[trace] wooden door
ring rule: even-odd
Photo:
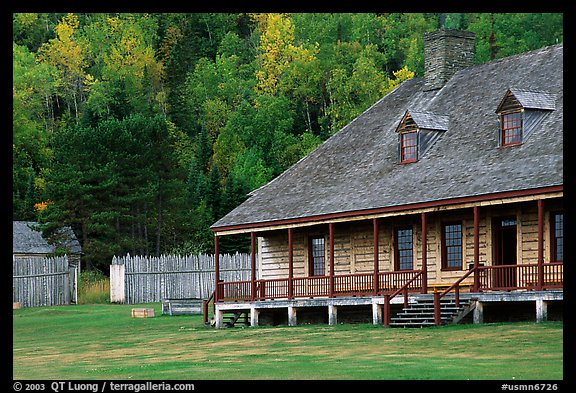
[[[517,247],[517,242],[516,219],[513,217],[501,217],[494,220],[494,265],[503,267],[494,269],[493,278],[493,286],[496,288],[513,288],[517,286],[516,281]]]

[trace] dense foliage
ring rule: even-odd
[[[71,225],[81,241],[88,266],[107,267],[112,255],[212,252],[214,242],[209,226],[244,200],[249,192],[262,186],[303,157],[403,81],[424,74],[423,33],[442,27],[467,29],[476,33],[476,63],[480,63],[563,41],[562,14],[201,14],[54,14],[26,13],[13,15],[13,220],[40,220],[48,236],[60,225]],[[223,251],[246,249],[245,239],[223,239]]]

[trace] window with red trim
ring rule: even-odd
[[[417,161],[417,132],[409,132],[400,134],[401,142],[401,163],[413,162]]]
[[[323,276],[325,273],[325,237],[309,237],[309,276]]]
[[[441,240],[442,252],[442,270],[458,270],[462,269],[462,256],[463,252],[462,235],[462,224],[459,222],[453,222],[451,223],[444,223],[442,226],[442,236]]]
[[[395,270],[413,270],[413,232],[411,227],[407,227],[405,228],[399,228],[395,230]]]
[[[501,117],[501,147],[516,145],[522,143],[522,112],[512,112],[511,113],[503,114]]]
[[[563,213],[561,212],[551,213],[551,241],[552,245],[551,250],[552,251],[551,260],[553,262],[559,262],[563,261]]]

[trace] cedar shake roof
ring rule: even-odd
[[[424,78],[416,78],[404,82],[286,171],[264,186],[254,191],[248,199],[213,225],[212,230],[238,225],[246,225],[338,213],[393,207],[456,198],[563,185],[563,45],[560,44],[466,68],[454,74],[440,90],[424,91]],[[397,127],[406,112],[414,108],[418,112],[441,114],[449,119],[448,128],[417,162],[400,165]],[[510,88],[519,101],[529,106],[537,102],[540,108],[553,109],[544,113],[521,145],[499,149],[499,124],[496,110]]]
[[[449,122],[449,117],[447,116],[424,112],[419,112],[411,110],[407,111],[407,112],[412,118],[418,127],[418,128],[434,130],[447,130]]]
[[[514,96],[522,106],[524,109],[530,109],[555,110],[555,105],[556,97],[554,94],[550,94],[539,92],[519,90],[514,88],[510,88],[508,92]],[[500,110],[501,103],[496,111]],[[502,101],[503,102],[506,97],[504,97]]]
[[[38,225],[38,222],[26,221],[13,221],[13,254],[50,254],[55,252],[56,248],[54,245],[50,245],[44,237],[43,239],[41,232],[35,229]],[[70,227],[66,227],[61,232],[66,238],[61,245],[69,249],[71,254],[81,254],[82,252],[80,244]]]

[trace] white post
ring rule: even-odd
[[[541,299],[537,299],[536,302],[536,322],[542,322],[547,321],[547,302]]]
[[[259,326],[259,310],[253,305],[252,304],[250,311],[250,324],[252,327],[257,326]]]
[[[295,326],[297,325],[297,321],[296,310],[293,305],[289,305],[288,308],[288,325],[291,326]]]
[[[223,312],[218,308],[220,307],[216,306],[214,318],[215,320],[215,328],[222,328],[223,324]]]
[[[329,325],[336,325],[337,323],[337,309],[334,305],[330,304],[329,306],[328,304],[328,319]]]
[[[125,264],[111,264],[110,267],[110,301],[113,303],[125,303]]]
[[[479,301],[476,301],[476,305],[473,312],[473,323],[476,324],[480,324],[484,323],[483,312],[483,303]]]
[[[383,307],[374,301],[373,300],[372,306],[373,324],[378,325],[383,323],[382,315],[383,315],[382,309]]]

